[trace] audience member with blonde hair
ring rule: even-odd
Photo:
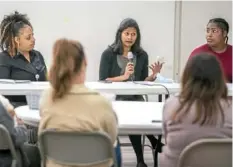
[[[117,121],[113,109],[108,101],[97,92],[90,90],[84,85],[86,74],[87,61],[84,53],[83,46],[77,41],[65,39],[60,39],[55,42],[53,49],[53,62],[49,72],[49,81],[52,87],[45,91],[41,99],[40,111],[41,113],[41,119],[39,127],[39,135],[43,130],[50,129],[56,129],[60,131],[87,131],[91,132],[98,131],[108,133],[113,145],[117,142]],[[48,158],[46,167],[58,167],[63,166]],[[101,167],[109,167],[112,162],[107,163],[109,164],[100,164]]]
[[[205,53],[201,53],[190,58],[190,59],[187,63],[183,73],[181,84],[181,90],[179,95],[169,98],[165,104],[163,114],[163,127],[166,144],[163,148],[163,151],[159,159],[160,161],[160,167],[175,167],[177,163],[180,154],[185,147],[198,139],[209,138],[232,138],[232,103],[228,96],[228,92],[223,71],[219,62],[216,56]]]

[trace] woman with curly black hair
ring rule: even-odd
[[[35,41],[32,24],[30,22],[26,14],[21,14],[16,11],[14,13],[7,15],[6,14],[0,24],[0,48],[3,52],[0,52],[0,79],[24,80],[35,81],[46,81],[47,70],[44,59],[40,52],[34,50]],[[29,157],[30,161],[32,167],[40,166],[40,162],[38,149],[35,145],[31,145],[37,143],[37,128],[32,127],[28,126],[27,132],[28,140],[27,140],[29,144],[24,144],[24,149]],[[19,96],[5,96],[11,103],[15,107],[21,106],[27,104],[25,96],[21,95]]]
[[[43,56],[42,57],[41,53],[33,49],[35,44],[35,40],[32,26],[29,20],[25,14],[21,14],[17,11],[12,14],[5,16],[0,25],[0,48],[2,51],[0,54],[0,79],[26,80],[35,81],[46,81],[46,75],[47,71]],[[26,104],[26,100],[25,96],[6,96],[10,101],[13,105],[15,107],[21,106]]]

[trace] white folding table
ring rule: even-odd
[[[113,101],[112,104],[118,118],[119,124],[119,134],[121,135],[136,134],[151,134],[158,135],[162,134],[162,112],[164,103],[158,102],[131,102]],[[37,110],[30,110],[28,106],[22,106],[15,109],[17,116],[23,120],[26,124],[33,126],[38,126],[40,120],[39,111]]]
[[[180,85],[176,83],[161,84],[157,83],[149,82],[115,82],[111,83],[93,82],[86,82],[85,84],[88,88],[104,93],[116,94],[121,95],[146,95],[163,94],[167,94],[167,90],[163,87],[165,87],[168,89],[171,94],[177,93],[180,89]],[[48,82],[39,82],[17,83],[1,83],[0,81],[0,94],[3,95],[23,95],[40,94],[46,89],[50,86]]]
[[[167,90],[168,90],[170,94],[175,94],[179,92],[180,90],[180,84],[176,83],[166,83],[144,82],[115,82],[111,83],[93,82],[86,82],[85,85],[89,88],[98,91],[102,93],[107,93],[121,95],[147,95],[164,94],[168,94]],[[25,95],[40,94],[46,89],[50,87],[49,82],[39,82],[17,83],[1,83],[0,81],[0,94],[3,95]],[[230,97],[232,94],[232,84],[227,84],[229,90],[228,93]]]

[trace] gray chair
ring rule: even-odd
[[[17,155],[13,142],[9,133],[5,126],[4,126],[0,124],[0,150],[10,150],[10,151],[12,155],[12,163],[11,167],[16,167],[20,165],[20,163],[17,157]]]
[[[185,148],[182,152],[179,158],[178,165],[178,167],[232,167],[232,138],[228,138],[230,139],[201,139],[192,143]]]
[[[61,165],[77,165],[84,166],[95,165],[107,162],[112,159],[114,163],[114,167],[117,167],[117,163],[114,149],[110,139],[107,135],[97,132],[64,132],[52,130],[44,130],[39,136],[39,145],[41,156],[43,163],[44,167],[46,166],[46,159],[50,159]]]

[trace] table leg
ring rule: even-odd
[[[146,136],[144,135],[142,135],[142,151],[144,155],[145,140]],[[147,93],[145,96],[145,102],[148,102],[149,100]],[[153,150],[153,149],[152,148],[152,150]]]
[[[158,145],[160,147],[161,144],[160,144],[162,139],[162,135],[158,135],[158,141],[156,142],[158,142],[154,151],[154,167],[158,167],[158,153],[160,150],[160,148],[158,148]],[[163,101],[163,96],[164,95],[160,94],[158,96],[158,101],[161,102]],[[169,98],[169,95],[167,94],[165,94],[165,99]]]
[[[162,135],[158,135],[158,139],[156,147],[154,151],[154,167],[158,167],[158,153],[160,149],[159,147],[161,147],[161,146],[160,142],[161,144]]]
[[[163,102],[163,96],[164,95],[160,94],[158,96],[158,102]],[[165,99],[169,98],[169,95],[167,94],[165,94]]]
[[[159,94],[158,97],[158,102],[162,102],[162,94]]]

